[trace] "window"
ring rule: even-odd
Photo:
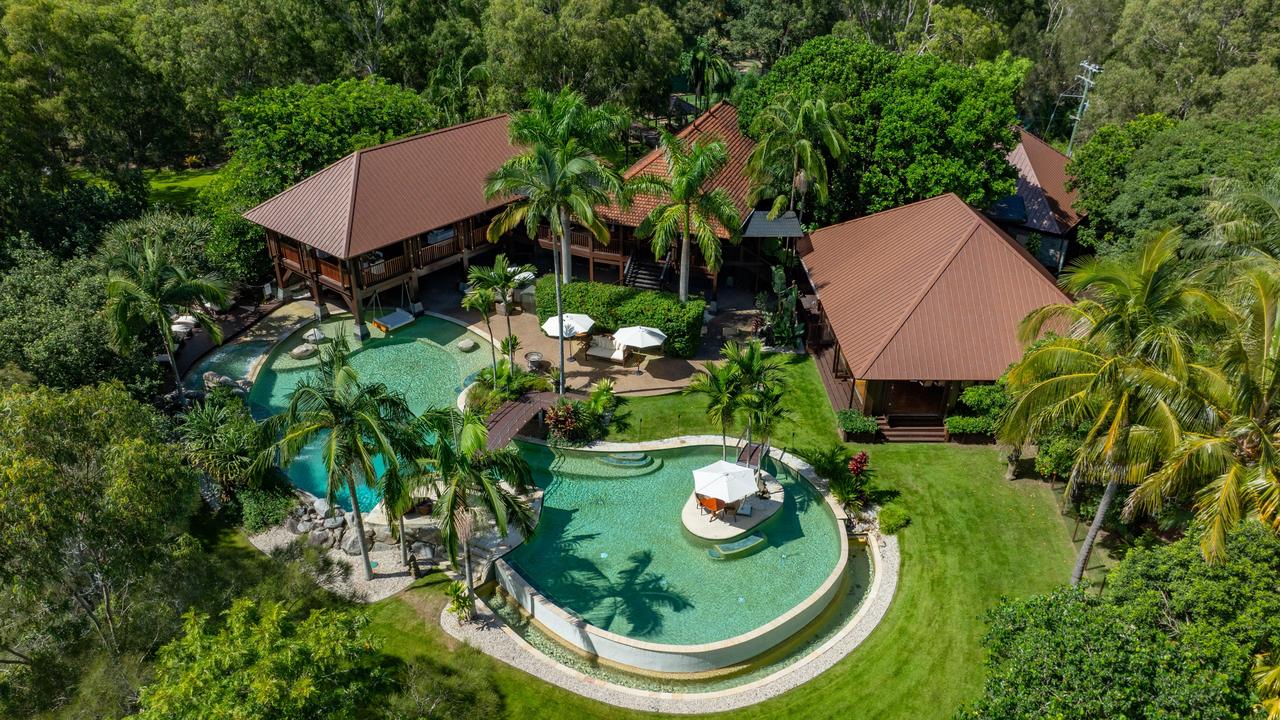
[[[455,230],[453,226],[452,226],[431,231],[426,234],[426,245],[434,245],[452,240],[455,236]]]

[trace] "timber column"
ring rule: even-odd
[[[347,263],[350,280],[352,302],[351,307],[354,319],[353,334],[356,339],[362,341],[367,340],[370,335],[363,316],[364,304],[363,290],[359,281],[356,264],[353,260],[348,260]]]

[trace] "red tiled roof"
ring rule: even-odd
[[[482,191],[487,176],[518,152],[508,141],[508,115],[499,115],[387,143],[352,153],[247,212],[244,218],[322,251],[343,258],[352,257],[458,221],[504,204],[505,200],[486,201]]]
[[[1038,137],[1024,129],[1019,128],[1020,142],[1007,156],[1008,162],[1018,169],[1017,195],[1021,197],[1026,208],[1027,218],[1026,225],[1032,228],[1057,235],[1067,234],[1083,217],[1072,207],[1077,199],[1077,192],[1067,189],[1067,174],[1065,169],[1069,158]]]
[[[689,144],[698,139],[719,139],[725,143],[728,157],[727,165],[711,180],[712,187],[723,189],[729,194],[744,220],[750,214],[747,199],[750,189],[750,182],[745,172],[748,157],[754,147],[754,142],[739,131],[737,108],[724,100],[714,105],[676,135]],[[661,202],[657,199],[646,196],[638,196],[627,211],[612,206],[598,209],[605,220],[637,228],[648,213]],[[658,147],[642,157],[623,174],[624,180],[646,174],[668,176],[669,171],[662,148]],[[717,233],[723,238],[728,238],[728,232],[720,228]]]
[[[1016,339],[1016,327],[1029,312],[1047,304],[1069,302],[1048,273],[1029,253],[954,194],[947,194],[814,231],[802,261],[853,375],[864,380],[996,380],[1023,351]]]

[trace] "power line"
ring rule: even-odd
[[[1071,156],[1075,138],[1079,124],[1085,115],[1089,105],[1088,95],[1090,90],[1096,83],[1094,76],[1102,72],[1104,68],[1086,59],[1079,64],[1084,73],[1076,75],[1080,90],[1078,94],[1071,92],[1065,92],[1061,94],[1059,99],[1068,98],[1074,98],[1080,101],[1077,110],[1069,117],[1072,121],[1072,129],[1067,148],[1067,156]]]

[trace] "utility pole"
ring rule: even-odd
[[[1086,60],[1079,63],[1083,70],[1083,74],[1077,75],[1076,79],[1080,82],[1080,90],[1079,94],[1071,93],[1065,93],[1060,97],[1069,98],[1078,98],[1080,102],[1076,112],[1071,115],[1072,129],[1066,153],[1069,158],[1072,154],[1074,141],[1079,123],[1083,118],[1089,106],[1088,93],[1096,82],[1094,76],[1102,71],[1102,67]]]

